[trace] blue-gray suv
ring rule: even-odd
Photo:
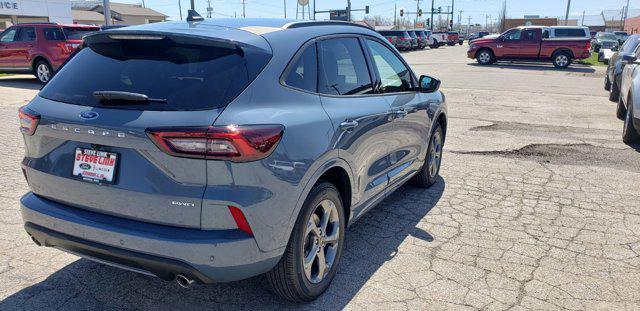
[[[438,89],[441,81],[425,76],[418,78],[391,44],[373,30],[350,23],[260,19],[200,20],[152,24],[95,32],[84,37],[82,46],[30,103],[18,112],[27,152],[21,165],[31,191],[20,200],[25,229],[36,244],[56,248],[109,265],[178,282],[181,286],[243,279],[265,273],[276,293],[292,301],[310,301],[322,294],[334,278],[344,247],[346,227],[407,181],[421,187],[430,187],[438,178],[447,125],[444,96]]]

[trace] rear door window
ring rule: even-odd
[[[319,93],[334,95],[354,95],[369,94],[373,93],[372,81],[362,49],[357,38],[335,38],[321,41],[319,45],[319,50],[321,65],[321,70],[319,88]]]
[[[27,42],[35,41],[36,39],[35,27],[22,27],[18,35],[18,37],[16,41]]]
[[[289,86],[311,92],[317,92],[317,61],[316,44],[315,43],[306,47],[304,51],[298,57],[294,63],[289,68],[285,76],[284,83]]]
[[[60,28],[44,28],[43,31],[45,39],[51,41],[61,41],[65,40],[64,34]]]
[[[112,107],[118,109],[145,110],[199,110],[223,107],[240,94],[264,67],[270,58],[270,53],[265,55],[234,48],[174,43],[167,39],[156,41],[125,40],[115,43],[97,44],[79,51],[42,90],[39,95],[48,99],[73,104],[96,107]],[[92,94],[97,91],[112,91],[137,93],[146,95],[150,98],[167,100],[165,102],[124,102],[99,100]]]

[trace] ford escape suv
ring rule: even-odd
[[[426,188],[437,182],[447,126],[446,110],[439,80],[424,76],[418,78],[391,44],[373,30],[350,23],[252,19],[220,19],[150,24],[100,32],[85,36],[81,47],[30,103],[20,109],[19,116],[27,152],[21,165],[31,191],[21,198],[21,210],[27,232],[38,245],[53,247],[106,264],[176,282],[182,285],[238,280],[265,273],[277,294],[292,301],[310,301],[324,292],[335,276],[344,246],[346,227],[407,181]]]

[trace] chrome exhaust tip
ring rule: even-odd
[[[177,284],[183,288],[187,288],[195,281],[187,276],[180,274],[179,273],[176,277],[176,280]]]

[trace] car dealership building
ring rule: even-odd
[[[0,0],[0,30],[4,29],[13,24],[24,22],[52,22],[65,23],[69,24],[73,22],[71,10],[71,0]]]

